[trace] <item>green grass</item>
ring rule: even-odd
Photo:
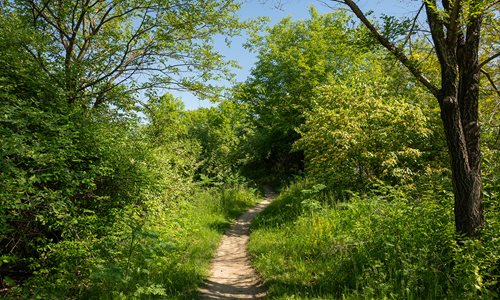
[[[413,199],[407,190],[387,187],[373,196],[361,196],[353,194],[349,202],[334,202],[331,195],[310,188],[310,184],[299,182],[286,189],[268,209],[258,216],[252,227],[252,233],[249,247],[255,265],[269,289],[269,299],[491,299],[497,297],[500,256],[499,228],[497,222],[489,222],[480,241],[462,240],[463,246],[458,246],[453,224],[452,196],[446,193],[440,195],[424,194],[418,199]],[[492,209],[487,218],[498,221],[498,209]]]
[[[148,212],[131,210],[118,216],[114,225],[98,239],[85,239],[80,243],[61,243],[51,252],[65,254],[52,261],[64,261],[56,267],[58,271],[64,268],[65,272],[54,273],[48,269],[46,274],[37,274],[21,287],[12,288],[11,298],[48,299],[197,299],[197,291],[207,274],[211,259],[225,229],[231,224],[232,220],[257,203],[260,198],[254,190],[241,186],[235,186],[228,188],[214,188],[197,192],[189,198],[173,203],[162,204],[162,199],[153,199]],[[78,257],[78,251],[85,253],[85,257]]]

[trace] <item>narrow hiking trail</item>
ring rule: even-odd
[[[266,295],[266,290],[261,281],[256,271],[252,268],[247,250],[247,245],[249,238],[249,228],[251,223],[255,216],[266,208],[276,196],[270,187],[265,187],[265,199],[239,218],[229,229],[225,234],[217,251],[212,262],[210,276],[207,280],[204,287],[200,291],[201,299],[263,299]]]

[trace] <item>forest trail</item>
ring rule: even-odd
[[[264,187],[265,191],[265,196],[264,200],[240,217],[226,232],[216,253],[213,260],[210,275],[200,293],[201,299],[263,299],[266,295],[266,290],[261,281],[256,271],[252,268],[247,250],[247,245],[249,238],[249,228],[251,223],[255,216],[266,208],[276,196],[270,187]]]

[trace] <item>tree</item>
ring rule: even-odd
[[[240,6],[232,0],[189,1],[185,0],[127,0],[123,1],[97,0],[68,1],[60,0],[15,0],[2,3],[0,8],[4,17],[15,19],[13,24],[38,32],[40,38],[30,43],[25,44],[22,50],[30,54],[32,59],[65,90],[68,103],[77,102],[86,107],[97,107],[105,103],[117,105],[127,108],[135,104],[115,102],[109,96],[114,91],[121,95],[126,95],[143,88],[166,88],[187,89],[202,95],[208,95],[205,82],[223,75],[228,75],[227,63],[223,62],[222,56],[214,52],[210,43],[214,35],[219,34],[231,37],[248,24],[239,22],[235,12]]]
[[[306,114],[306,123],[300,127],[301,137],[293,146],[305,151],[307,177],[327,185],[332,191],[341,192],[345,190],[358,191],[382,184],[414,186],[428,180],[431,174],[442,174],[444,158],[440,154],[444,146],[441,134],[435,130],[438,119],[432,116],[431,96],[422,88],[416,85],[410,76],[401,76],[401,68],[393,65],[393,59],[380,59],[381,49],[367,54],[359,54],[356,61],[352,62],[350,72],[341,78],[335,79],[331,77],[327,82],[315,89],[315,101],[313,109]]]
[[[217,107],[207,108],[200,108],[196,110],[186,112],[186,119],[188,130],[188,137],[200,143],[202,149],[199,156],[199,164],[197,172],[199,176],[206,176],[222,181],[230,179],[232,175],[236,174],[238,169],[245,162],[245,156],[240,149],[248,134],[251,130],[251,126],[248,122],[246,113],[237,103],[228,100],[220,102]]]
[[[239,87],[236,98],[241,102],[247,105],[255,127],[255,136],[248,141],[253,144],[253,152],[257,154],[256,160],[265,162],[266,172],[276,172],[288,175],[303,169],[303,155],[301,151],[292,152],[292,145],[300,136],[296,130],[305,121],[304,114],[312,108],[314,100],[314,89],[326,82],[329,75],[342,76],[349,67],[357,50],[367,45],[360,45],[366,41],[357,28],[350,27],[350,17],[341,11],[320,16],[313,6],[310,11],[311,17],[307,20],[293,21],[288,17],[269,29],[266,37],[254,36],[250,42],[254,51],[258,53],[258,60],[248,80]]]
[[[366,16],[353,0],[331,0],[346,4],[356,16],[373,34],[380,44],[388,50],[432,93],[439,103],[441,116],[451,161],[452,179],[455,203],[454,207],[456,232],[473,237],[484,222],[482,202],[482,192],[480,130],[478,107],[481,68],[500,56],[500,52],[495,53],[481,62],[479,58],[483,22],[488,10],[499,6],[499,1],[447,0],[440,1],[432,0],[424,0],[421,8],[425,8],[426,16],[432,38],[435,54],[439,60],[441,77],[440,86],[426,77],[421,70],[417,61],[408,56],[403,48],[398,46],[380,32]]]

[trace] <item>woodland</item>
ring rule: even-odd
[[[374,16],[350,0],[320,1],[318,5],[331,5],[331,12],[321,15],[313,5],[306,20],[283,19],[272,26],[263,19],[244,21],[237,16],[241,3],[233,0],[0,0],[0,297],[11,299],[197,299],[217,245],[231,222],[262,198],[264,185],[272,187],[280,196],[252,222],[248,248],[254,266],[268,290],[268,299],[500,299],[500,2],[495,0],[400,0],[419,4],[412,17]],[[230,39],[243,33],[249,37],[245,45],[258,58],[245,82],[228,81],[237,62],[227,60],[213,48],[215,37]],[[186,111],[182,100],[172,95],[172,90],[189,91],[216,104],[212,107]],[[231,82],[222,88],[216,82]]]

